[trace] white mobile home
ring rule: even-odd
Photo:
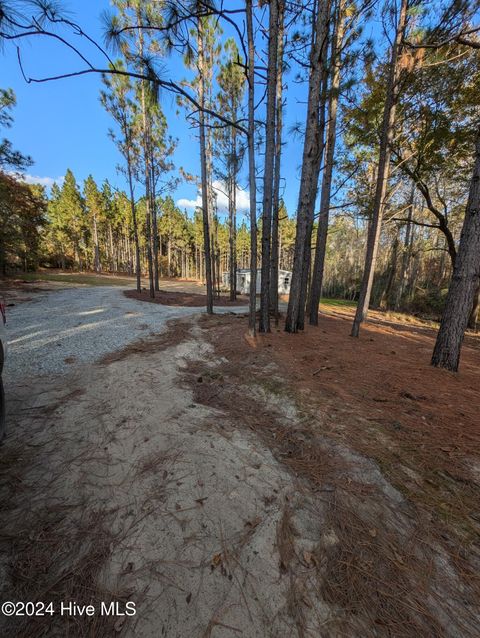
[[[244,269],[237,269],[236,274],[236,284],[237,292],[241,294],[249,294],[251,273],[250,269]],[[291,271],[279,270],[279,280],[278,291],[280,295],[289,294],[291,278]],[[230,285],[230,272],[224,272],[222,276],[222,282],[225,289],[228,289]],[[261,269],[257,269],[257,274],[256,289],[258,295],[261,291]]]

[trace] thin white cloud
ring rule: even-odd
[[[54,183],[61,185],[64,180],[64,176],[60,176],[55,178],[46,176],[44,177],[39,176],[35,176],[28,174],[22,174],[20,177],[22,181],[26,182],[28,184],[39,184],[45,186],[49,188],[53,186]]]
[[[222,181],[215,180],[212,185],[217,198],[217,206],[219,210],[228,210],[228,203],[227,190],[225,185]],[[237,186],[236,196],[237,210],[242,211],[249,211],[249,192]],[[182,198],[177,201],[177,206],[183,208],[194,209],[202,206],[201,191],[200,192],[195,199],[190,199]]]
[[[201,197],[199,194],[195,200],[193,200],[182,198],[177,200],[177,206],[181,208],[196,209],[194,208],[200,207],[202,206],[202,202]]]

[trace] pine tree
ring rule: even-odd
[[[480,127],[477,133],[475,148],[475,159],[469,194],[458,252],[445,306],[431,361],[432,365],[454,371],[458,370],[463,339],[473,305],[476,292],[480,283]]]
[[[85,209],[85,204],[72,171],[67,169],[62,187],[55,207],[59,222],[59,226],[66,237],[73,257],[73,261],[81,272],[86,264],[87,255],[86,236],[88,232],[88,222]]]
[[[400,67],[399,62],[407,21],[408,0],[401,0],[399,15],[395,30],[395,37],[392,47],[382,125],[375,194],[373,205],[372,217],[369,228],[364,271],[357,308],[351,332],[351,336],[358,337],[361,324],[366,317],[368,311],[372,289],[378,248],[385,205],[385,200],[389,175],[391,148],[393,139],[396,110],[399,88]]]
[[[278,303],[278,291],[279,279],[278,275],[279,265],[279,225],[280,203],[281,160],[282,152],[283,110],[283,65],[285,18],[285,6],[284,2],[279,2],[278,13],[278,40],[277,63],[276,92],[276,101],[275,105],[276,113],[275,140],[274,175],[273,186],[272,221],[271,256],[270,283],[270,310],[275,318],[275,324],[278,325],[279,312]]]
[[[103,212],[103,200],[102,195],[97,186],[92,176],[90,174],[84,184],[84,196],[87,215],[90,219],[92,231],[94,258],[94,270],[100,273],[102,269],[101,265],[99,239],[99,230],[98,226],[101,221]]]
[[[255,139],[255,45],[253,23],[253,0],[246,0],[245,8],[246,12],[248,51],[247,77],[248,89],[248,161],[249,187],[250,195],[249,199],[250,211],[250,280],[249,303],[249,332],[251,336],[256,336],[256,296],[257,274],[257,214],[256,205],[257,199],[256,176]]]
[[[127,179],[129,192],[129,198],[135,248],[135,260],[136,288],[139,293],[141,289],[141,271],[140,242],[135,197],[135,177],[138,173],[140,150],[135,134],[135,120],[138,110],[131,97],[133,88],[128,77],[114,76],[110,78],[103,77],[103,82],[107,90],[101,92],[101,101],[103,105],[115,120],[119,128],[120,135],[110,130],[110,135],[116,144],[125,161],[125,167],[119,167],[120,172],[124,173]],[[123,68],[122,62],[116,62],[117,68]]]
[[[271,236],[275,150],[276,97],[277,83],[277,67],[279,23],[278,19],[279,11],[279,4],[284,0],[270,0],[269,5],[268,54],[267,70],[265,140],[265,155],[263,185],[262,228],[261,275],[261,290],[259,328],[259,332],[270,332],[270,282],[271,260]]]
[[[11,142],[5,138],[0,140],[0,170],[15,170],[17,171],[25,169],[33,163],[32,159],[18,151],[13,149]],[[11,128],[13,121],[11,110],[16,106],[16,99],[15,94],[12,89],[0,89],[0,129],[5,128]]]
[[[297,221],[294,260],[290,293],[285,326],[285,331],[294,333],[304,328],[304,317],[311,258],[311,238],[313,227],[314,209],[318,186],[318,181],[323,150],[323,142],[325,119],[325,107],[330,6],[330,0],[323,3],[318,3],[312,25],[312,43],[310,59],[307,115],[297,215]]]
[[[340,83],[341,55],[343,44],[345,13],[345,0],[339,0],[335,12],[334,32],[332,39],[332,51],[330,61],[331,84],[329,89],[328,120],[325,148],[325,165],[323,171],[318,225],[309,304],[309,321],[311,325],[318,325],[318,313],[323,281],[323,273],[327,238],[330,202],[336,140],[338,98]]]
[[[238,175],[241,165],[243,150],[238,141],[239,134],[235,127],[227,127],[219,130],[216,137],[217,144],[225,168],[221,173],[222,179],[226,186],[228,201],[229,223],[229,262],[230,284],[230,298],[233,302],[236,297],[236,270],[237,266],[236,243],[236,197],[238,182]],[[227,39],[224,48],[228,55],[227,59],[220,67],[218,78],[218,83],[221,90],[217,97],[218,102],[225,110],[231,120],[235,122],[239,119],[239,112],[244,91],[245,77],[242,67],[244,62],[233,39]]]

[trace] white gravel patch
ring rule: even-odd
[[[131,342],[159,333],[164,329],[167,320],[201,312],[199,308],[176,307],[140,302],[126,298],[120,287],[78,287],[38,294],[34,299],[8,309],[7,323],[8,353],[3,375],[6,385],[13,385],[28,375],[60,374],[70,371],[75,364],[94,362],[108,353],[121,349]],[[215,312],[244,312],[246,307],[218,308]]]

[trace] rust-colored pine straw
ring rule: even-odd
[[[480,336],[469,336],[463,353],[460,373],[457,375],[429,366],[435,332],[430,328],[386,322],[384,316],[365,326],[359,341],[349,338],[350,316],[344,310],[340,316],[333,315],[323,316],[318,329],[310,328],[298,335],[289,335],[280,330],[258,338],[253,350],[244,337],[243,319],[235,318],[211,320],[210,338],[215,341],[218,354],[227,357],[236,370],[235,383],[270,383],[279,392],[286,392],[300,400],[302,410],[308,413],[309,431],[322,433],[347,444],[365,456],[375,459],[391,482],[408,497],[431,510],[432,515],[453,525],[465,546],[477,541],[480,533],[480,516],[478,509],[480,493],[480,401],[478,389],[480,385]],[[275,362],[283,381],[271,381],[263,371],[256,373],[256,366],[261,360],[264,366]]]
[[[73,499],[49,499],[48,495],[38,495],[34,502],[30,501],[29,486],[23,484],[24,470],[34,462],[32,448],[25,448],[20,440],[16,445],[9,445],[10,454],[3,456],[0,472],[1,497],[3,522],[0,532],[0,548],[3,553],[12,557],[7,567],[8,597],[11,601],[53,602],[56,612],[52,615],[35,616],[34,623],[29,616],[7,618],[8,635],[13,638],[46,638],[57,635],[66,635],[76,638],[117,635],[119,617],[96,614],[91,617],[61,616],[58,610],[61,602],[75,601],[80,605],[93,604],[97,609],[102,601],[115,601],[124,602],[129,599],[128,592],[113,591],[102,584],[102,574],[117,544],[124,540],[112,531],[111,521],[116,511],[87,509],[81,501]],[[47,467],[43,470],[53,484],[59,477],[51,475],[52,467]],[[51,419],[51,409],[45,411],[44,418]],[[41,483],[45,477],[37,477]]]
[[[367,617],[373,627],[386,628],[393,636],[443,636],[441,627],[425,603],[434,574],[434,568],[430,560],[418,551],[419,539],[414,537],[407,539],[407,544],[403,545],[399,536],[383,527],[379,529],[360,519],[352,508],[346,508],[337,502],[329,511],[329,521],[336,534],[338,541],[333,549],[327,553],[323,581],[322,594],[327,602],[338,605],[350,615]]]
[[[65,506],[59,506],[57,517],[50,506],[41,516],[31,516],[26,527],[17,531],[15,540],[11,539],[13,561],[8,569],[12,584],[8,596],[13,600],[53,602],[56,614],[36,617],[34,624],[29,617],[9,619],[9,636],[20,638],[46,637],[59,634],[81,638],[114,635],[118,618],[96,614],[90,617],[61,616],[58,611],[61,602],[74,601],[80,605],[93,604],[97,609],[102,601],[128,601],[127,592],[119,592],[103,589],[99,584],[102,572],[112,552],[112,546],[115,541],[113,534],[108,530],[104,513],[92,511],[86,520],[80,521],[78,525],[65,523],[69,514]],[[2,544],[7,540],[2,533],[0,540]]]
[[[149,291],[145,290],[138,292],[135,290],[126,290],[124,293],[126,297],[140,301],[170,306],[193,307],[199,307],[201,308],[206,306],[206,294],[190,292],[170,291],[156,291],[154,298],[150,297]],[[244,306],[248,305],[248,297],[244,295],[238,295],[236,301],[231,301],[228,295],[224,294],[214,298],[214,305],[222,307],[229,306]]]
[[[107,365],[111,363],[123,360],[135,354],[146,354],[152,352],[156,349],[165,349],[172,345],[177,343],[186,337],[188,333],[188,327],[183,323],[180,322],[176,323],[170,323],[168,331],[153,335],[149,338],[142,339],[131,343],[120,350],[114,351],[103,356],[98,363],[101,365]]]
[[[292,520],[290,508],[289,508],[288,504],[284,507],[280,523],[277,529],[277,547],[280,558],[280,569],[283,571],[288,571],[290,564],[295,553],[295,551],[293,539],[295,532],[294,526]]]
[[[192,363],[186,378],[192,386],[196,401],[223,410],[235,425],[250,428],[313,494],[328,494],[328,523],[338,539],[328,550],[319,546],[315,562],[318,571],[319,595],[337,611],[331,635],[356,636],[361,625],[383,636],[443,636],[450,623],[465,636],[477,636],[480,593],[478,534],[479,483],[471,468],[480,461],[480,424],[478,420],[479,354],[476,348],[465,347],[461,375],[455,376],[427,365],[434,334],[424,327],[376,323],[365,327],[359,342],[348,337],[348,323],[341,317],[322,317],[320,328],[289,336],[279,330],[253,341],[245,335],[244,318],[205,318],[201,323],[204,337],[214,345],[215,368],[208,362]],[[372,461],[404,498],[400,505],[378,484],[357,480],[355,452]],[[287,510],[276,535],[281,565],[287,570],[295,561],[291,517]],[[297,407],[296,417],[288,417],[278,409],[285,395]]]

